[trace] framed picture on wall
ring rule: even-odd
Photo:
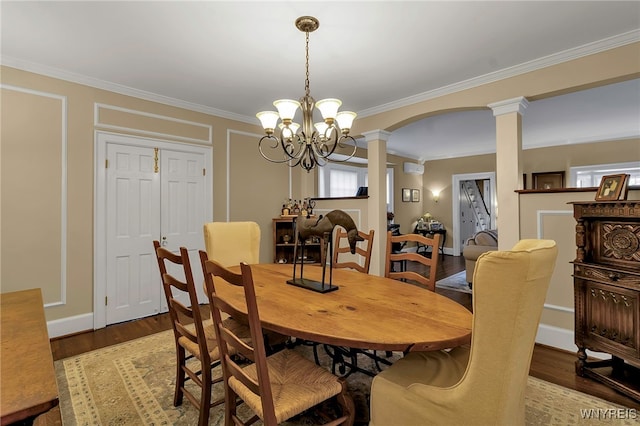
[[[411,196],[412,194],[411,189],[407,188],[402,188],[402,201],[405,202],[410,202],[411,200]]]
[[[556,172],[532,173],[533,189],[555,189],[564,187],[564,179],[565,171],[558,171]]]
[[[411,192],[411,201],[414,202],[419,202],[420,200],[420,190],[418,189],[412,189]]]

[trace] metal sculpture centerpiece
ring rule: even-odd
[[[342,226],[346,231],[351,253],[355,255],[356,245],[358,241],[363,241],[363,238],[358,235],[358,230],[353,220],[348,214],[341,210],[334,210],[318,218],[306,218],[300,214],[295,220],[295,239],[294,254],[293,277],[286,283],[314,291],[324,293],[337,290],[339,287],[332,284],[333,258],[333,243],[332,239],[334,226]],[[317,281],[304,278],[305,247],[307,240],[314,236],[320,238],[322,245],[321,249],[322,277],[322,281]],[[329,248],[329,279],[326,283],[327,255],[327,248]],[[300,259],[300,276],[296,277],[297,273],[298,259]],[[298,257],[298,247],[300,247],[300,257]]]
[[[349,111],[337,112],[342,103],[339,99],[329,98],[316,102],[310,94],[309,83],[309,33],[315,31],[319,26],[319,20],[310,16],[302,16],[296,20],[295,24],[298,29],[306,34],[306,62],[305,95],[298,101],[287,99],[282,99],[272,102],[279,112],[263,111],[255,114],[260,120],[266,134],[260,140],[258,145],[261,155],[269,161],[277,163],[286,163],[291,167],[300,166],[308,172],[318,166],[324,166],[328,161],[337,162],[347,161],[355,154],[357,147],[356,141],[349,133],[356,113]],[[294,118],[298,108],[302,110],[302,125],[295,122]],[[319,110],[324,120],[314,123],[314,115],[315,107]],[[334,154],[342,154],[338,156],[330,157]],[[279,131],[276,137],[276,126]]]

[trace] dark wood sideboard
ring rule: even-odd
[[[576,366],[576,374],[600,381],[625,394],[640,401],[640,200],[634,201],[590,202],[573,202],[576,231],[577,256],[574,262],[575,342],[578,347]],[[609,353],[612,359],[602,360],[587,359],[587,350]]]

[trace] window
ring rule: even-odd
[[[619,163],[573,167],[570,168],[570,185],[577,188],[588,187],[598,187],[600,183],[602,176],[608,175],[625,173],[630,175],[629,186],[640,186],[640,163],[636,162],[629,162],[627,163]]]
[[[319,169],[319,197],[348,197],[355,196],[360,186],[368,186],[368,171],[366,167],[359,167],[342,164],[329,163]],[[393,211],[393,169],[388,167],[386,176],[387,194],[387,198],[386,202],[388,211]]]

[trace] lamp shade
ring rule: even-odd
[[[297,132],[300,126],[298,123],[293,122],[287,126],[285,126],[282,122],[278,125],[281,130],[283,138],[288,139],[292,138]]]
[[[325,136],[327,129],[329,126],[324,122],[318,122],[314,124],[314,126],[318,133],[321,138],[325,138]]]
[[[260,121],[264,129],[269,129],[273,130],[274,129],[279,118],[278,112],[270,111],[263,111],[256,114],[256,116]]]
[[[315,105],[320,111],[322,115],[325,120],[330,119],[335,119],[337,114],[338,110],[342,103],[339,99],[331,98],[321,100],[317,101]]]
[[[273,104],[278,110],[279,115],[282,120],[292,120],[297,110],[300,106],[300,102],[294,100],[288,99],[281,99],[273,102]]]
[[[357,115],[356,113],[349,111],[341,111],[336,116],[336,120],[340,129],[344,131],[348,131],[351,127],[353,122]]]

